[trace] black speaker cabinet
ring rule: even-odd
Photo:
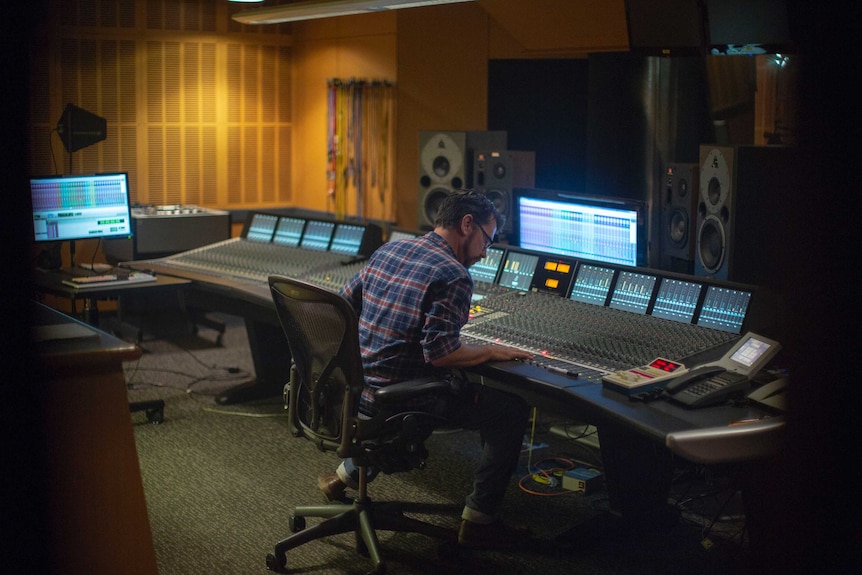
[[[495,204],[497,208],[506,219],[502,228],[497,231],[502,235],[511,233],[513,226],[514,211],[512,193],[513,188],[518,187],[531,188],[535,187],[535,152],[530,151],[492,150],[475,150],[473,156],[473,188],[486,194]]]
[[[505,149],[507,137],[506,131],[419,131],[419,194],[417,207],[418,213],[417,223],[420,230],[433,228],[437,211],[441,202],[451,191],[473,187],[473,149]]]
[[[789,195],[795,192],[800,159],[795,148],[783,146],[727,146],[701,145],[695,260],[695,274],[757,285],[769,284],[772,262],[780,260],[783,239],[791,230],[783,229],[789,204]]]
[[[662,185],[660,253],[660,265],[662,269],[688,274],[693,274],[696,241],[695,234],[697,220],[698,184],[700,170],[698,164],[675,163],[667,165],[664,172]]]

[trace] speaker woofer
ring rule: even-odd
[[[426,220],[433,224],[435,221],[440,208],[443,202],[450,192],[448,188],[436,187],[428,192],[428,193],[425,197],[423,207]]]
[[[667,229],[670,242],[675,248],[684,248],[688,242],[690,219],[684,210],[676,209],[671,214],[669,224]]]
[[[715,273],[722,268],[726,255],[726,237],[724,227],[719,219],[711,215],[706,217],[702,223],[698,232],[697,253],[701,264],[708,273]]]

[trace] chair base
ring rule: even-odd
[[[387,570],[381,555],[380,546],[376,531],[412,532],[425,535],[453,545],[457,542],[457,531],[408,517],[405,513],[431,514],[452,513],[454,508],[451,504],[427,504],[408,502],[390,501],[375,503],[367,497],[355,499],[352,503],[313,505],[297,507],[294,511],[290,526],[294,534],[277,543],[273,554],[267,556],[267,566],[271,571],[285,572],[287,564],[286,552],[310,541],[344,533],[355,532],[357,552],[371,558],[375,568],[369,573],[381,575]],[[308,517],[323,518],[322,522],[306,529],[304,520]]]

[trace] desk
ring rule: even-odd
[[[49,541],[44,550],[50,558],[51,572],[79,575],[121,572],[130,575],[157,575],[157,567],[132,427],[122,362],[137,359],[142,352],[139,348],[48,307],[34,302],[33,344],[39,372],[33,382],[41,387],[41,418],[46,448],[45,478]],[[64,332],[62,339],[52,339],[46,332]]]
[[[675,455],[698,463],[726,466],[736,479],[746,504],[747,525],[753,549],[763,543],[770,528],[762,503],[770,487],[768,475],[769,462],[780,454],[784,430],[784,417],[768,413],[753,405],[721,405],[692,409],[663,400],[646,403],[633,401],[621,393],[604,388],[600,381],[574,378],[554,374],[535,366],[518,362],[499,362],[471,368],[486,384],[521,396],[532,405],[595,425],[598,431],[611,514],[621,519],[620,524],[627,529],[664,527],[677,519],[668,510],[667,499],[670,491]],[[581,525],[559,536],[562,544],[583,537]],[[730,425],[750,419],[758,422],[744,425]],[[723,348],[713,352],[719,358],[724,352]]]
[[[65,279],[84,274],[72,273],[67,270],[36,270],[32,273],[33,287],[36,291],[67,298],[71,301],[72,314],[78,317],[77,304],[78,299],[86,301],[81,316],[87,323],[98,327],[99,320],[97,303],[98,299],[115,298],[121,298],[125,294],[154,294],[161,291],[182,289],[190,284],[190,280],[169,276],[157,276],[155,282],[134,283],[108,282],[93,285],[82,288],[75,288],[62,283]],[[123,326],[122,305],[119,305],[117,318],[119,325]],[[136,341],[140,343],[142,339],[142,328],[138,327]]]

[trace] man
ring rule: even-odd
[[[443,413],[453,426],[480,431],[484,453],[475,474],[473,491],[467,496],[459,532],[459,544],[472,548],[506,548],[529,538],[528,530],[507,526],[495,518],[518,461],[530,409],[521,398],[459,379],[456,370],[488,362],[530,358],[529,352],[503,346],[466,344],[460,340],[460,328],[467,322],[474,283],[467,269],[483,258],[503,220],[493,203],[482,194],[471,190],[452,192],[443,202],[435,222],[435,229],[422,237],[387,243],[374,253],[365,267],[343,287],[342,294],[353,306],[359,318],[359,333],[366,385],[373,387],[428,376],[456,377],[457,396],[433,401],[446,401],[445,405],[423,405],[423,409]],[[358,488],[358,471],[349,459],[341,463],[336,472],[318,478],[318,486],[330,500],[341,497],[346,487]],[[360,406],[365,413],[373,412],[373,396],[366,389]]]

